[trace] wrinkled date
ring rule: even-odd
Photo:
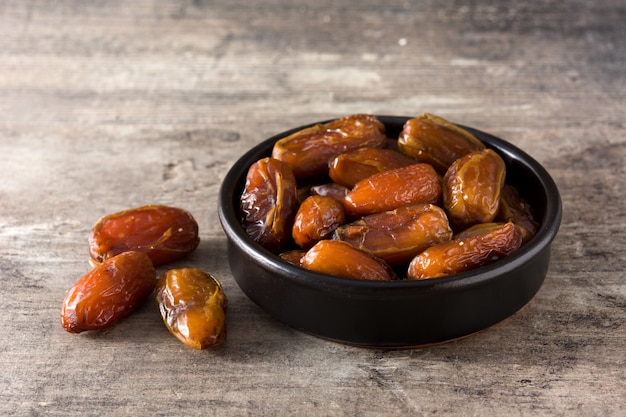
[[[272,151],[272,157],[283,161],[292,169],[296,178],[303,178],[328,173],[328,164],[331,159],[340,154],[349,150],[364,147],[381,147],[386,143],[385,126],[374,116],[370,115],[358,114],[335,120],[325,124],[316,125],[299,131],[276,142]]]
[[[406,122],[398,140],[398,146],[401,151],[421,162],[430,164],[439,172],[443,174],[454,161],[468,153],[481,150],[485,148],[484,144],[472,134],[440,117],[427,113],[421,115]]]
[[[61,322],[64,329],[69,332],[74,333],[90,330],[102,330],[108,328],[130,313],[153,291],[156,281],[156,273],[149,256],[142,252],[131,251],[123,253],[105,260],[77,281],[67,293],[62,305],[61,316]]]
[[[198,234],[198,224],[189,212],[179,208],[160,205],[150,205],[131,209],[107,215],[99,219],[94,226],[89,237],[89,250],[92,263],[97,264],[111,257],[127,251],[134,251],[145,252],[150,258],[154,265],[159,265],[185,257],[196,249],[200,240]]]
[[[416,255],[425,249],[435,244],[447,241],[452,238],[452,232],[445,212],[437,206],[430,204],[420,204],[404,206],[393,211],[369,215],[349,224],[341,226],[335,231],[334,238],[347,242],[356,247],[371,253],[387,262],[390,266],[399,266],[407,263]]]
[[[356,248],[348,243],[336,240],[322,240],[311,248],[307,252],[301,260],[301,266],[307,269],[317,272],[340,277],[370,280],[378,280],[387,281],[395,279],[395,275],[391,268],[383,261],[366,252]]]
[[[468,154],[458,159],[450,166],[443,179],[443,203],[451,221],[462,228],[478,223],[490,222],[494,219],[498,212],[500,200],[501,190],[504,185],[506,170],[505,164],[499,155],[490,149]]]
[[[381,172],[358,182],[346,196],[344,202],[347,214],[351,216],[361,216],[393,210],[405,205],[423,203],[437,203],[440,199],[442,194],[441,179],[430,164],[419,163],[404,167]]]
[[[345,222],[345,211],[342,203],[332,197],[310,196],[302,202],[297,212],[294,222],[292,233],[293,238],[296,244],[302,248],[309,248],[319,241],[330,236],[336,228]]]
[[[220,283],[216,278],[199,269],[193,268],[168,270],[159,280],[156,287],[156,299],[165,325],[171,333],[186,345],[199,350],[222,343],[226,337],[226,316],[227,300]]]
[[[407,279],[422,279],[435,278],[472,270],[502,258],[517,250],[522,245],[522,234],[518,227],[509,222],[505,224],[481,226],[458,237],[448,242],[441,243],[430,247],[418,255],[409,263]]]
[[[360,181],[380,172],[415,164],[415,160],[399,152],[388,149],[372,148],[361,148],[343,153],[332,159],[329,165],[329,175],[333,182],[350,188]]]
[[[240,211],[241,221],[248,235],[255,241],[267,249],[275,253],[279,253],[291,236],[292,223],[298,207],[297,188],[296,180],[292,171],[285,163],[273,158],[264,158],[254,163],[249,169],[240,202]]]

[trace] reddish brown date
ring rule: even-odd
[[[240,210],[241,222],[247,233],[253,240],[272,252],[279,253],[290,238],[294,217],[298,208],[297,187],[296,180],[291,169],[284,163],[276,159],[270,158],[264,158],[251,165],[247,174],[245,185],[240,200]]]
[[[452,239],[452,233],[446,214],[441,208],[431,204],[419,204],[415,205],[404,206],[395,210],[366,216],[354,222],[340,227],[335,231],[334,238],[347,242],[356,247],[371,253],[380,258],[392,266],[406,265],[415,256],[428,247]]]
[[[443,174],[454,161],[468,153],[481,150],[485,148],[484,144],[472,134],[440,117],[427,113],[421,115],[406,122],[398,140],[398,146],[401,151],[419,161],[433,165],[437,171]]]
[[[329,165],[329,177],[336,183],[351,188],[358,182],[375,174],[389,170],[415,164],[415,160],[399,152],[388,149],[372,148],[361,148],[345,152],[332,159]]]
[[[129,314],[153,291],[156,281],[156,273],[149,256],[142,252],[130,251],[107,259],[77,281],[67,293],[62,305],[61,314],[61,324],[66,331],[73,333],[78,333],[89,330],[102,330],[108,328]]]
[[[484,223],[493,221],[499,210],[500,197],[506,174],[506,168],[504,162],[498,154],[489,148],[485,150],[468,154],[458,159],[450,166],[443,179],[443,204],[452,223],[460,227],[465,227],[478,223]]]
[[[310,196],[301,204],[296,214],[292,230],[292,237],[296,244],[302,248],[309,248],[319,241],[328,237],[332,234],[335,229],[345,222],[345,212],[342,202],[330,197]]]
[[[519,227],[522,232],[524,243],[531,239],[538,231],[539,225],[535,220],[532,208],[519,194],[516,188],[510,185],[505,185],[502,190],[500,198],[500,205],[496,220],[503,222],[511,221]]]
[[[171,333],[187,346],[200,350],[222,343],[226,337],[226,317],[227,299],[219,281],[211,275],[197,268],[172,269],[163,274],[156,285],[156,299],[165,325]]]
[[[180,208],[157,205],[151,205],[131,209],[104,216],[97,221],[92,230],[88,240],[90,257],[93,264],[97,264],[111,257],[127,251],[135,251],[144,252],[151,258],[153,265],[159,265],[185,257],[195,250],[199,243],[198,224],[190,213]]]
[[[395,279],[395,275],[390,267],[383,261],[366,252],[356,248],[346,242],[335,240],[322,240],[308,250],[304,257],[301,260],[301,266],[307,269],[321,273],[340,277],[369,280],[378,280],[387,281]]]
[[[378,120],[374,115],[357,114],[338,119],[324,124],[319,124],[294,133],[276,142],[272,151],[272,157],[283,161],[291,168],[298,179],[328,173],[328,164],[331,159],[340,154],[349,150],[364,147],[381,147],[386,143],[385,128],[383,123]]]
[[[472,270],[485,265],[509,255],[519,248],[522,242],[522,234],[518,227],[511,222],[494,227],[490,226],[475,230],[453,240],[432,246],[416,256],[409,264],[407,276],[408,279],[422,279],[435,278]]]
[[[349,216],[361,216],[393,210],[405,205],[423,203],[435,203],[439,201],[442,195],[441,180],[431,165],[420,163],[390,170],[376,174],[357,183],[344,199],[344,205]]]

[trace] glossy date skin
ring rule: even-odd
[[[309,248],[319,241],[328,237],[332,234],[334,230],[345,222],[345,212],[343,203],[331,197],[314,196],[310,196],[302,202],[296,214],[292,231],[292,237],[296,244],[302,248]]]
[[[407,276],[408,279],[426,279],[442,277],[475,269],[488,264],[511,254],[522,245],[522,234],[519,228],[509,221],[505,224],[481,226],[470,232],[461,235],[450,241],[432,246],[416,256],[409,264]]]
[[[356,248],[346,242],[335,240],[322,240],[308,250],[306,254],[302,257],[300,265],[305,268],[317,272],[339,277],[368,280],[389,281],[395,279],[395,275],[391,268],[383,261],[366,252]]]
[[[336,156],[349,150],[365,147],[382,147],[386,144],[385,128],[383,123],[378,120],[374,115],[357,114],[334,120],[325,124],[320,124],[304,129],[277,141],[274,145],[271,156],[286,163],[293,171],[297,179],[327,174],[329,161]]]
[[[221,344],[226,339],[226,317],[227,299],[219,281],[211,275],[197,268],[172,269],[163,274],[156,285],[156,299],[164,323],[171,333],[187,346],[200,350]]]
[[[504,185],[506,170],[504,162],[496,152],[490,149],[484,150],[468,154],[456,160],[450,167],[443,178],[443,204],[452,223],[461,228],[465,228],[478,223],[485,223],[493,221],[498,212],[499,208],[501,191]]]
[[[435,244],[447,241],[452,238],[452,232],[445,212],[437,206],[430,204],[418,204],[400,207],[396,210],[369,215],[349,224],[341,226],[335,231],[333,238],[349,243],[353,246],[371,253],[394,267],[408,264],[412,258],[425,249]]]
[[[424,113],[417,117],[407,121],[398,139],[398,146],[401,151],[421,162],[431,164],[439,172],[443,174],[455,160],[471,152],[478,151],[485,148],[484,144],[472,134],[440,117],[428,113]]]
[[[199,243],[198,224],[191,214],[185,210],[179,208],[160,205],[148,205],[107,215],[99,219],[93,227],[88,239],[91,262],[95,265],[111,257],[127,251],[137,251],[146,253],[155,265],[159,265],[186,257],[197,248]]]
[[[156,273],[153,265],[148,255],[142,252],[130,251],[108,258],[77,281],[67,293],[62,304],[61,315],[61,323],[63,328],[70,333],[78,333],[89,330],[105,330],[129,314],[148,297],[155,287],[156,279]]]
[[[430,164],[419,163],[404,167],[390,170],[376,174],[358,182],[344,198],[344,205],[349,216],[356,217],[393,210],[405,205],[424,203],[428,204],[437,203],[441,198],[442,194],[441,179]]]
[[[295,176],[290,168],[284,162],[271,158],[264,158],[252,164],[249,169],[240,201],[240,210],[241,222],[247,233],[252,239],[273,253],[279,253],[290,239],[294,217],[298,208],[297,187]]]
[[[329,176],[335,183],[350,188],[360,181],[369,177],[375,174],[393,169],[415,164],[417,161],[395,150],[376,148],[360,148],[351,151],[345,152],[332,159],[329,165]]]

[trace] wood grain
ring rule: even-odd
[[[252,415],[543,415],[620,416],[626,407],[626,189],[626,131],[624,120],[626,105],[626,8],[620,0],[504,3],[493,0],[436,2],[388,1],[172,1],[96,2],[27,0],[0,3],[0,270],[3,310],[0,321],[0,415],[212,415],[229,416]],[[527,151],[547,168],[559,186],[564,206],[563,223],[553,246],[550,271],[538,295],[513,317],[470,337],[443,345],[405,350],[362,349],[320,340],[287,327],[269,317],[240,291],[229,272],[225,239],[217,218],[217,191],[230,165],[248,148],[267,137],[297,125],[358,112],[415,116],[425,110],[502,137]],[[93,223],[104,214],[148,203],[173,204],[190,210],[199,222],[202,242],[194,255],[176,265],[201,267],[221,278],[230,303],[226,345],[198,353],[180,344],[163,326],[155,303],[149,301],[135,314],[107,332],[67,335],[59,324],[60,304],[68,288],[88,270],[86,238]]]

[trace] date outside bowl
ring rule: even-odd
[[[472,271],[441,278],[415,281],[405,280],[386,282],[341,278],[309,271],[284,261],[252,240],[240,224],[238,208],[248,169],[255,161],[270,155],[275,141],[318,122],[281,133],[262,142],[245,153],[229,170],[220,188],[218,214],[227,239],[230,268],[238,285],[247,296],[273,317],[296,329],[318,337],[352,345],[371,347],[402,348],[439,343],[463,337],[487,328],[514,314],[533,298],[543,283],[548,270],[551,244],[558,231],[561,222],[562,206],[557,186],[547,171],[530,156],[510,143],[486,133],[464,126],[504,159],[507,169],[507,183],[516,187],[521,195],[532,207],[540,228],[530,241],[508,257]],[[388,137],[397,138],[409,116],[378,116],[385,126]]]

